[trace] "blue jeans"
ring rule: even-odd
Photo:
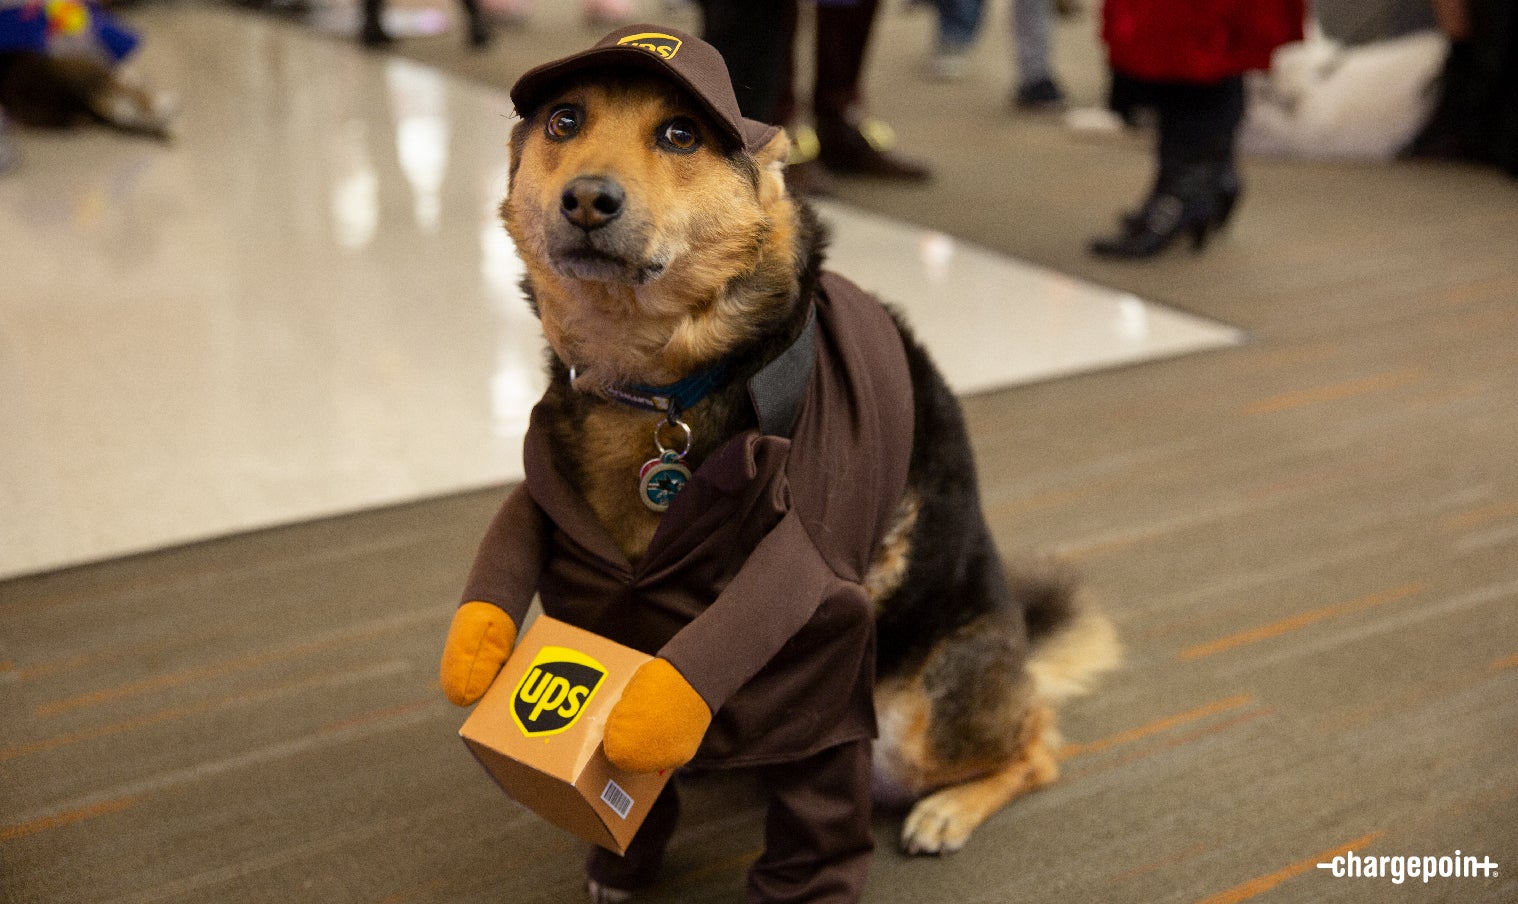
[[[979,30],[985,0],[938,0],[938,41],[940,50],[960,50],[968,48],[973,42]]]
[[[1053,12],[1052,0],[1013,0],[1011,27],[1012,46],[1015,52],[1017,80],[1019,87],[1052,78],[1050,52]],[[984,15],[985,0],[938,0],[938,49],[950,51],[967,49],[974,41]]]

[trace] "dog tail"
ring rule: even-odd
[[[1115,628],[1107,617],[1079,595],[1072,577],[1044,568],[1044,573],[1017,575],[1012,578],[1014,593],[1022,598],[1032,651],[1026,668],[1034,683],[1034,697],[1044,704],[1057,704],[1090,691],[1099,677],[1117,667],[1121,659],[1121,647]]]

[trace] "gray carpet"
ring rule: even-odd
[[[961,86],[925,85],[916,75],[927,22],[892,8],[882,31],[871,96],[911,149],[934,159],[940,177],[929,190],[845,183],[847,200],[1249,329],[1250,345],[966,399],[994,533],[1007,554],[1053,553],[1075,564],[1122,629],[1128,661],[1100,692],[1066,710],[1064,780],[997,814],[959,855],[921,861],[894,853],[895,821],[882,814],[868,902],[1518,902],[1518,467],[1518,253],[1518,183],[1471,167],[1248,161],[1248,191],[1235,227],[1207,252],[1124,266],[1087,259],[1082,244],[1143,188],[1149,161],[1140,142],[1078,143],[1054,124],[1007,117],[999,21],[980,51],[981,72]],[[581,844],[520,810],[496,791],[454,735],[462,717],[435,691],[435,657],[472,552],[500,489],[240,537],[0,585],[0,900],[7,902],[563,902],[579,900]],[[685,823],[651,902],[733,902],[760,843],[760,803],[740,775],[689,782]],[[501,85],[535,61],[586,42],[584,32],[540,25],[470,59],[451,37],[405,44],[404,52]],[[1337,878],[1313,865],[1349,850],[1368,855],[1476,855],[1502,864],[1489,878]],[[1063,26],[1059,57],[1079,100],[1095,101],[1101,74],[1087,24]]]

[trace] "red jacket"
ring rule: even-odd
[[[1103,38],[1108,48],[1110,65],[1117,72],[1148,81],[1210,83],[1251,70],[1268,68],[1272,52],[1280,45],[1303,38],[1305,0],[1106,0],[1104,5]]]

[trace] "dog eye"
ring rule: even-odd
[[[578,131],[580,127],[580,113],[574,106],[560,106],[551,111],[546,121],[545,132],[550,139],[563,140],[573,137]]]
[[[681,152],[689,152],[694,150],[700,145],[700,140],[695,123],[691,119],[680,117],[670,121],[662,126],[659,132],[659,142],[667,148]]]

